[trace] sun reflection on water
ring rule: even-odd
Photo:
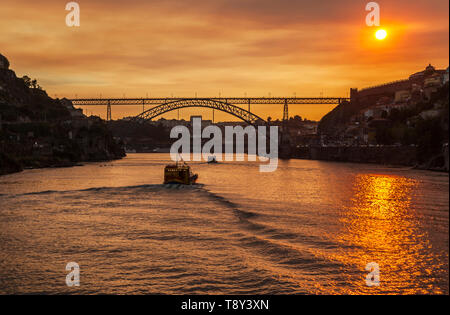
[[[354,289],[349,289],[347,293],[377,293],[381,292],[409,294],[420,293],[443,293],[432,285],[442,266],[434,264],[436,269],[425,268],[424,260],[430,260],[434,259],[427,236],[421,230],[415,209],[411,205],[412,197],[419,184],[414,180],[399,176],[361,174],[356,176],[353,188],[353,197],[349,206],[344,209],[340,218],[343,227],[340,234],[334,237],[346,250],[332,257],[345,265],[346,272],[342,272],[342,281],[346,283],[351,282]],[[380,267],[380,287],[368,287],[365,282],[365,265],[371,262],[377,262]],[[355,273],[348,273],[352,265]]]

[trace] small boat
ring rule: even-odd
[[[196,180],[198,179],[198,175],[192,172],[190,166],[183,161],[182,160],[183,164],[180,164],[177,160],[176,164],[168,165],[164,168],[164,184],[179,184],[188,185],[195,184]]]
[[[208,159],[207,163],[209,164],[218,163],[216,157],[214,156],[209,156]]]

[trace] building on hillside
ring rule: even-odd
[[[438,87],[442,85],[443,80],[443,76],[438,73],[434,73],[428,77],[424,79],[424,88],[434,86],[434,87]]]
[[[383,96],[377,101],[375,105],[378,106],[388,106],[394,103],[395,99],[396,98],[385,96]]]
[[[420,117],[422,117],[424,119],[432,119],[440,116],[441,115],[441,111],[440,110],[432,109],[430,110],[424,111],[420,113]]]
[[[190,125],[193,126],[193,119],[199,119],[201,120],[201,124],[202,128],[213,124],[212,120],[203,120],[201,115],[192,115],[194,116],[190,116]]]
[[[394,100],[397,96],[397,100],[404,101],[405,96],[405,92],[403,92],[398,95],[395,94],[402,91],[410,91],[411,93],[415,90],[419,90],[423,91],[425,97],[427,98],[441,86],[446,82],[448,82],[448,68],[444,70],[438,70],[430,64],[422,71],[417,72],[409,76],[409,78],[405,80],[401,80],[376,86],[362,89],[358,91],[358,89],[350,89],[350,96],[352,101],[358,101],[364,104],[374,104],[382,98],[385,97],[390,97]]]
[[[429,76],[435,73],[436,69],[430,63],[423,71],[417,72],[411,75],[410,74],[409,80],[412,81],[419,81],[423,82],[424,79]]]
[[[318,128],[318,122],[305,122],[307,123],[303,123],[303,128],[307,131],[303,134],[317,134]]]
[[[430,99],[432,94],[438,91],[439,87],[443,86],[442,85],[443,80],[443,76],[437,73],[434,73],[428,77],[424,79],[423,89],[423,93],[426,98],[426,99]]]
[[[171,129],[176,126],[182,125],[186,126],[189,123],[183,120],[178,120],[174,119],[168,120],[164,118],[160,118],[159,120],[155,122],[155,124],[165,126],[163,127]]]
[[[407,102],[411,97],[411,91],[409,90],[402,90],[395,92],[394,103],[396,103]]]

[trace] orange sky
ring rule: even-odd
[[[65,26],[65,4],[70,1],[52,0],[2,0],[0,14],[0,52],[9,59],[18,76],[27,75],[36,78],[52,97],[106,97],[144,97],[148,94],[157,97],[189,97],[232,96],[294,96],[348,96],[349,87],[363,87],[404,78],[431,63],[438,68],[447,68],[449,61],[449,2],[445,0],[402,0],[378,1],[381,8],[381,26],[388,30],[388,38],[383,41],[376,41],[373,35],[376,29],[365,26],[366,1],[352,0],[322,0],[318,1],[278,0],[134,0],[123,1],[103,0],[79,0],[81,11],[81,25],[78,29]],[[290,115],[298,114],[309,119],[319,119],[330,110],[330,106],[298,105],[290,107]],[[256,114],[263,117],[282,118],[282,106],[260,105],[253,107]],[[139,108],[113,108],[113,119],[139,113]],[[209,120],[212,112],[198,109],[182,110],[182,118],[188,119],[190,114],[202,114]],[[216,120],[232,120],[232,116],[216,113]],[[104,108],[88,108],[89,112],[105,114]],[[177,115],[173,113],[164,116],[171,119]]]

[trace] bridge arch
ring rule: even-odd
[[[135,117],[135,119],[150,120],[165,113],[175,110],[183,108],[194,107],[198,107],[209,108],[225,112],[234,116],[238,118],[251,125],[256,125],[259,121],[264,124],[266,123],[264,119],[244,109],[234,105],[221,101],[212,99],[208,99],[181,99],[164,103],[148,110]]]

